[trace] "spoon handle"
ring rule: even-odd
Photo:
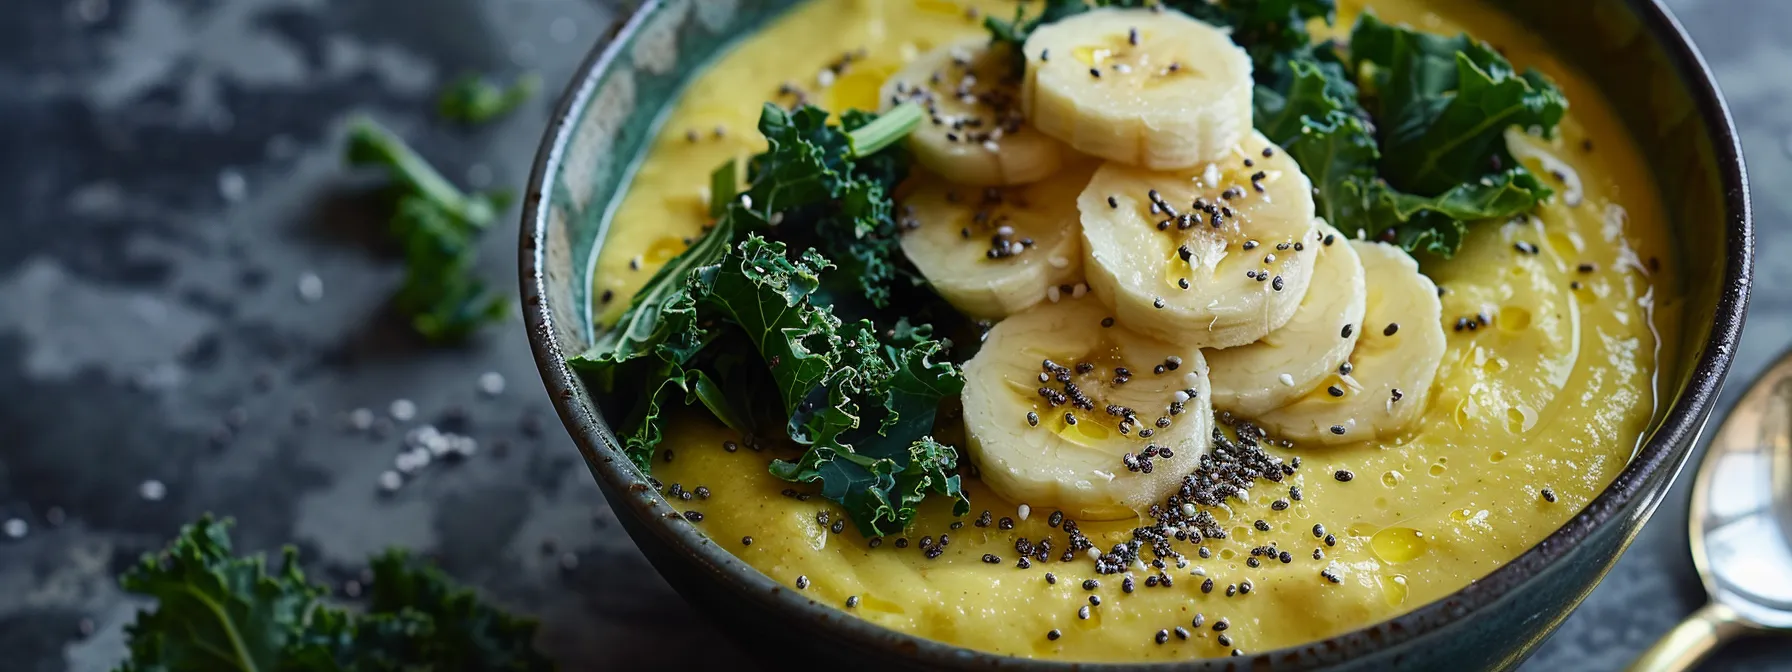
[[[1718,646],[1747,631],[1748,626],[1733,609],[1716,602],[1710,602],[1689,616],[1645,652],[1627,669],[1631,672],[1679,672],[1691,669]]]

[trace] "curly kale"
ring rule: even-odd
[[[712,174],[712,230],[660,270],[631,302],[619,323],[571,363],[618,401],[634,399],[634,409],[619,429],[628,454],[643,468],[659,443],[668,405],[700,403],[731,428],[749,435],[786,438],[804,450],[797,459],[774,461],[771,473],[789,481],[819,483],[823,495],[842,504],[857,527],[867,535],[889,534],[904,527],[929,493],[954,498],[961,512],[966,506],[956,473],[957,451],[930,438],[939,404],[962,391],[962,375],[944,356],[948,343],[932,338],[930,329],[898,320],[882,333],[869,319],[842,319],[838,310],[854,293],[875,308],[888,306],[890,285],[903,275],[889,193],[906,173],[906,157],[890,147],[918,123],[920,110],[907,105],[880,116],[848,112],[840,126],[829,125],[827,112],[809,106],[790,111],[767,105],[759,123],[769,149],[749,161],[747,187],[737,193],[732,162]],[[832,277],[852,279],[852,291],[823,292]]]
[[[402,552],[390,551],[372,559],[373,589],[365,611],[352,611],[327,603],[328,589],[310,582],[298,567],[295,548],[284,549],[279,570],[271,571],[261,556],[235,556],[228,533],[229,522],[207,517],[185,527],[166,550],[147,555],[120,577],[125,591],[157,600],[155,609],[142,611],[126,629],[129,658],[118,667],[119,672],[379,672],[468,669],[522,672],[554,669],[551,663],[532,648],[536,622],[504,613],[480,602],[472,592],[456,586],[439,570],[418,565]]]

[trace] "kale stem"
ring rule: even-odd
[[[849,133],[848,137],[852,150],[852,158],[861,158],[875,153],[904,137],[920,123],[924,116],[922,109],[914,103],[906,102],[882,114],[870,123]]]
[[[370,119],[360,118],[351,123],[348,132],[348,157],[351,164],[383,166],[388,169],[392,177],[470,226],[481,229],[489,224],[496,214],[490,208],[468,197],[393,133]]]

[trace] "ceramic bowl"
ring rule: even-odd
[[[1563,57],[1597,81],[1647,155],[1684,259],[1681,351],[1663,353],[1662,406],[1645,444],[1612,483],[1577,515],[1530,550],[1464,589],[1398,617],[1320,641],[1246,656],[1178,664],[1176,669],[1488,669],[1514,666],[1536,648],[1601,579],[1654,510],[1688,456],[1714,404],[1741,332],[1752,266],[1752,232],[1744,168],[1735,131],[1711,74],[1677,22],[1662,6],[1649,0],[1506,0],[1506,10],[1551,40]],[[1004,657],[936,642],[879,627],[781,586],[712,542],[668,505],[622,452],[603,414],[565,361],[593,338],[588,277],[612,207],[621,198],[626,179],[685,83],[736,40],[772,20],[796,2],[765,0],[647,0],[595,47],[560,103],[536,160],[525,205],[520,254],[524,314],[537,363],[559,415],[627,531],[670,584],[752,653],[778,665],[831,665],[902,669],[1144,669],[1152,665],[1094,665]]]

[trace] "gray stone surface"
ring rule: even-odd
[[[295,541],[317,575],[337,583],[354,578],[366,554],[394,543],[421,549],[501,602],[544,618],[543,647],[570,669],[744,665],[652,571],[617,525],[545,403],[519,324],[489,330],[467,348],[431,349],[414,344],[383,310],[400,270],[367,204],[366,180],[340,169],[337,145],[345,119],[365,112],[399,130],[466,184],[522,184],[551,101],[543,96],[503,123],[468,133],[432,121],[432,91],[454,73],[538,71],[556,88],[615,15],[612,3],[593,0],[26,0],[0,9],[0,433],[0,519],[20,518],[31,528],[23,539],[0,541],[0,647],[9,670],[101,670],[122,655],[122,628],[138,606],[112,582],[117,570],[202,511],[235,515],[239,543],[257,550]],[[1726,404],[1792,335],[1792,268],[1776,262],[1792,251],[1792,192],[1774,188],[1792,175],[1792,122],[1779,112],[1792,102],[1792,48],[1777,33],[1792,20],[1792,4],[1778,0],[1672,1],[1711,59],[1743,127],[1762,234],[1759,291]],[[1538,670],[1618,668],[1702,599],[1684,547],[1685,479],[1610,577],[1528,666]],[[482,447],[466,464],[430,466],[393,495],[378,494],[377,476],[392,465],[405,429],[425,423],[463,427]],[[1729,647],[1708,669],[1792,669],[1784,643],[1761,641]],[[487,237],[480,271],[504,288],[514,276],[514,223]],[[347,428],[347,414],[364,407],[383,417],[397,398],[415,401],[419,418],[361,433]],[[479,393],[478,378],[487,371],[504,375],[508,389],[493,398]],[[303,302],[297,286],[308,273],[323,281],[323,300]]]

